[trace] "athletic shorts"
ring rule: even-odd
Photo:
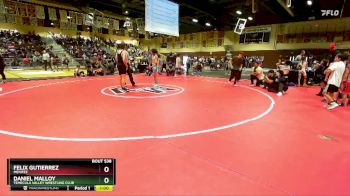
[[[158,66],[152,66],[153,73],[154,72],[159,72],[160,70]]]
[[[119,75],[126,74],[127,70],[126,72],[126,67],[124,66],[117,66],[117,67],[119,74]]]
[[[350,93],[350,81],[347,81],[346,84],[346,86],[345,89],[341,92],[346,93]]]
[[[336,86],[332,84],[328,84],[326,88],[327,88],[327,92],[330,93],[334,93],[339,91],[339,87]]]
[[[306,70],[304,69],[300,70],[299,69],[299,74],[305,76],[307,76]]]

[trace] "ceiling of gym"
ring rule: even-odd
[[[249,16],[253,17],[253,20],[247,22],[247,26],[281,23],[290,22],[332,18],[332,16],[321,16],[321,10],[343,10],[342,17],[350,17],[350,0],[312,0],[312,6],[307,5],[307,0],[291,0],[291,8],[286,7],[286,0],[171,0],[176,3],[180,4],[180,34],[187,33],[196,32],[215,29],[220,30],[229,30],[233,29],[238,17],[245,18]],[[80,7],[91,7],[103,12],[111,12],[126,16],[133,18],[144,18],[145,6],[145,0],[72,0],[73,5]],[[198,23],[191,22],[193,18],[199,19]],[[255,13],[253,13],[252,5],[253,1],[255,5]],[[205,25],[206,22],[212,23],[211,28]],[[235,11],[239,10],[243,13],[239,16]],[[124,13],[128,10],[128,14]]]

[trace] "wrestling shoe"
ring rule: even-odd
[[[277,95],[278,96],[283,96],[283,93],[282,92],[278,92]]]
[[[330,103],[327,107],[328,110],[331,110],[339,106],[338,103],[334,102]]]
[[[122,90],[126,92],[129,92],[129,89],[126,87],[122,87]]]

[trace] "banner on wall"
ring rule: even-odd
[[[118,30],[119,30],[119,20],[114,20],[113,23],[113,29]]]
[[[62,21],[60,21],[60,29],[64,30],[67,29],[67,23]]]
[[[6,23],[6,18],[5,14],[0,14],[0,23]]]
[[[99,28],[101,28],[102,27],[103,19],[102,17],[98,16],[96,18],[94,27]]]
[[[67,11],[65,10],[59,10],[60,17],[60,21],[63,22],[68,22],[67,13]]]
[[[15,15],[9,14],[8,15],[7,13],[6,18],[7,23],[16,23],[16,20]]]
[[[108,21],[109,24],[108,29],[112,30],[113,28],[114,23],[114,19],[109,19],[109,23]]]
[[[107,18],[103,18],[103,28],[104,28],[108,29],[109,25],[109,19]]]
[[[35,9],[36,13],[36,17],[39,19],[45,19],[45,14],[44,7],[42,6],[36,6]]]
[[[16,14],[22,16],[28,16],[27,9],[27,4],[21,3],[17,3],[17,7]]]
[[[77,29],[77,24],[75,24],[71,23],[70,26],[70,30],[72,30],[76,31]]]
[[[35,9],[35,5],[28,4],[27,7],[28,12],[28,16],[32,18],[32,17],[36,17]]]
[[[39,25],[37,23],[37,18],[33,17],[30,17],[31,26],[37,27],[35,26]]]
[[[84,17],[84,25],[90,26],[94,24],[93,23],[94,17],[88,14],[85,14]]]
[[[49,19],[52,20],[57,20],[56,8],[48,8]]]
[[[69,13],[69,17],[70,19],[69,18],[70,23],[75,24],[77,24],[77,13],[72,11],[69,11],[68,15]]]
[[[75,14],[77,15],[77,25],[83,25],[84,17],[84,15],[80,13]]]
[[[6,12],[4,1],[5,0],[0,0],[0,14],[5,14]]]

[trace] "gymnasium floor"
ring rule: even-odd
[[[150,92],[148,87],[152,82],[152,78],[136,74],[137,88],[125,95],[116,89],[118,76],[112,76],[88,78],[73,78],[19,82],[10,82],[3,85],[4,91],[0,93],[0,160],[0,195],[24,195],[20,192],[9,192],[6,183],[6,158],[83,158],[108,157],[117,159],[117,184],[114,192],[108,193],[80,192],[63,192],[68,195],[182,195],[186,194],[195,195],[350,195],[350,107],[336,109],[332,111],[326,110],[319,97],[315,96],[318,91],[318,87],[290,88],[286,96],[279,97],[260,88],[248,86],[248,81],[242,81],[239,87],[234,87],[225,79],[201,77],[160,77],[160,84],[167,92]],[[64,193],[52,192],[26,192],[26,195],[56,195]]]

